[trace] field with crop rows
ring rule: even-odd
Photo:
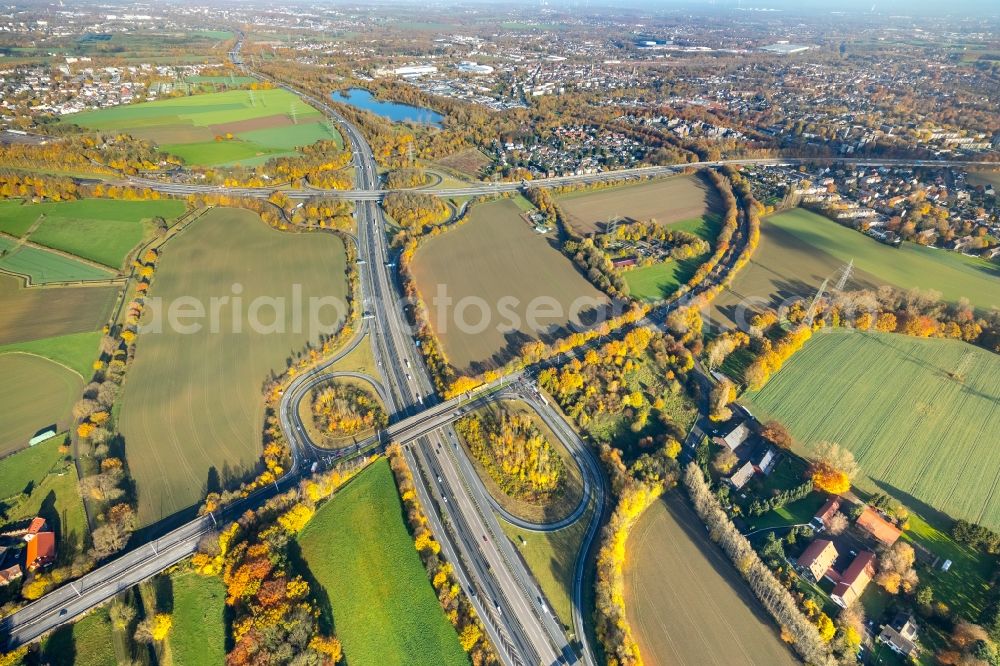
[[[591,191],[585,190],[559,195],[557,201],[573,226],[581,233],[603,232],[607,223],[614,218],[624,221],[646,221],[654,219],[663,224],[672,224],[700,220],[710,212],[718,212],[720,203],[717,194],[709,183],[699,176],[678,176],[669,178]]]
[[[584,315],[607,301],[606,297],[589,283],[555,245],[554,239],[537,234],[520,216],[518,206],[509,199],[474,206],[468,223],[429,241],[417,251],[411,266],[422,298],[432,310],[431,320],[449,361],[458,371],[475,373],[502,365],[529,340],[565,335],[573,302],[580,298],[578,312]],[[441,287],[452,300],[452,307],[442,307],[440,321],[431,302]],[[535,330],[528,326],[529,304],[544,302],[546,308],[537,310]],[[475,305],[462,310],[458,305],[473,299],[484,304],[488,315]],[[461,331],[456,318],[473,325]],[[497,330],[513,320],[516,325],[510,330]],[[548,314],[551,305],[562,314]],[[479,330],[483,321],[487,321],[484,330]],[[506,309],[502,301],[508,299]]]
[[[1000,432],[1000,360],[992,353],[958,341],[918,339],[895,334],[876,334],[837,329],[817,334],[759,392],[746,394],[745,399],[758,419],[776,418],[787,425],[805,456],[821,441],[837,442],[853,451],[865,476],[860,482],[868,489],[890,493],[919,512],[924,505],[951,515],[1000,529],[1000,459],[995,455],[996,433]]]
[[[226,482],[251,471],[259,455],[264,406],[260,388],[270,372],[284,371],[288,357],[302,350],[308,341],[317,342],[319,331],[310,331],[309,298],[332,296],[344,302],[346,287],[346,253],[342,242],[330,234],[293,234],[276,231],[264,225],[257,214],[241,209],[215,208],[165,245],[150,295],[162,298],[164,313],[179,299],[194,298],[209,315],[211,299],[241,295],[241,302],[232,301],[219,307],[216,327],[207,316],[196,333],[164,324],[163,332],[139,334],[136,357],[124,389],[119,426],[124,438],[129,466],[137,485],[140,523],[147,524],[196,504],[203,497],[211,468]],[[261,300],[259,314],[251,318],[257,298],[283,299],[283,313]],[[335,324],[338,318],[331,307],[319,312],[324,323]],[[295,310],[294,286],[301,285],[301,309]]]
[[[725,555],[708,538],[703,525],[678,492],[673,492],[646,510],[629,536],[626,566],[626,611],[646,663],[664,666],[670,664],[724,664],[728,666],[755,666],[759,664],[790,666],[798,662],[779,638],[778,629],[760,606]]]
[[[0,274],[0,308],[4,312],[0,322],[0,345],[40,339],[81,332],[99,330],[106,322],[114,304],[118,288],[114,286],[99,286],[52,288],[24,288],[16,277]]]

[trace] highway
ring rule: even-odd
[[[351,190],[339,190],[308,187],[297,189],[270,187],[243,188],[181,183],[137,176],[128,178],[123,184],[149,188],[168,194],[181,195],[213,193],[254,198],[266,198],[280,188],[290,199],[303,200],[318,197],[333,197],[346,200],[379,202],[387,193],[398,191],[416,191],[443,198],[499,194],[519,191],[529,187],[550,187],[601,182],[626,178],[643,178],[667,176],[687,169],[718,168],[726,166],[795,166],[815,164],[843,164],[861,167],[944,167],[965,168],[976,167],[999,168],[996,162],[952,160],[884,159],[837,157],[781,157],[777,158],[753,158],[700,161],[659,166],[648,166],[586,174],[567,175],[516,182],[471,183],[467,186],[437,189],[419,188],[407,190],[382,189],[377,185],[365,188],[360,177],[356,188]],[[277,83],[330,115],[346,127],[346,121],[326,103],[283,84]]]

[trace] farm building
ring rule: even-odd
[[[834,496],[827,500],[813,518],[810,524],[818,531],[828,528],[830,520],[837,512],[841,505],[841,500],[839,496]]]
[[[899,613],[891,624],[883,625],[878,641],[886,645],[896,653],[908,658],[915,658],[919,653],[920,649],[917,643],[918,627],[914,622],[912,617],[904,613]]]
[[[747,441],[751,434],[751,430],[746,422],[742,422],[734,428],[727,434],[723,436],[718,436],[713,439],[717,445],[729,447],[730,451],[734,451]]]
[[[831,593],[831,599],[840,606],[846,608],[853,604],[861,595],[874,576],[874,563],[876,559],[876,554],[867,550],[859,553],[844,572],[838,576],[839,580]]]
[[[832,541],[825,539],[815,539],[806,549],[797,561],[798,566],[809,571],[816,583],[826,576],[839,555]]]
[[[857,526],[876,540],[886,546],[890,546],[896,542],[901,535],[901,531],[896,527],[882,517],[876,510],[869,506],[867,506],[864,511],[858,518],[856,522]]]

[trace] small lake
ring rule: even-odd
[[[429,109],[401,103],[376,99],[369,91],[359,88],[351,88],[346,91],[333,92],[330,97],[335,101],[351,105],[374,113],[396,122],[410,122],[426,124],[440,127],[444,116]]]

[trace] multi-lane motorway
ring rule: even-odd
[[[385,220],[378,202],[389,191],[382,188],[371,149],[359,131],[325,102],[288,87],[339,124],[353,151],[356,187],[350,191],[288,190],[290,198],[332,195],[355,200],[362,308],[371,315],[363,318],[353,339],[337,356],[294,381],[285,392],[280,409],[282,426],[291,443],[295,462],[284,478],[217,514],[205,515],[159,538],[134,549],[72,583],[63,586],[0,622],[3,644],[7,649],[28,642],[195,552],[199,539],[223,522],[288,487],[316,464],[325,465],[341,457],[378,449],[391,441],[403,443],[434,533],[481,618],[504,664],[594,663],[584,633],[581,609],[584,561],[597,533],[605,501],[604,481],[592,454],[562,417],[541,400],[525,376],[511,376],[487,386],[475,395],[439,403],[398,304],[402,302],[386,245]],[[530,405],[567,447],[585,479],[584,499],[564,521],[536,526],[504,513],[483,486],[449,424],[457,417],[481,403],[514,396]],[[327,368],[358,345],[371,343],[381,376],[370,379],[396,420],[377,437],[348,451],[335,454],[316,447],[306,435],[298,414],[298,403],[311,387],[334,376]],[[573,592],[575,645],[571,646],[517,552],[500,528],[498,513],[524,529],[555,530],[589,515],[585,539],[578,558]],[[621,178],[665,175],[681,169],[735,165],[793,165],[822,162],[842,162],[862,166],[993,166],[985,163],[951,161],[781,158],[750,160],[724,160],[534,180],[533,186],[553,186]],[[132,183],[179,195],[221,190],[234,195],[267,197],[273,188],[221,188],[132,178]],[[522,183],[481,183],[466,187],[424,191],[442,197],[510,192],[526,186]],[[713,277],[720,279],[732,263],[724,260]]]

